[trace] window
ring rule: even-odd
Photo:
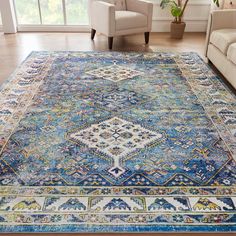
[[[64,24],[64,17],[63,12],[62,1],[60,0],[40,0],[41,13],[42,19],[42,24],[46,24],[57,25]]]
[[[67,20],[67,24],[72,25],[87,25],[88,23],[87,8],[88,0],[66,0],[66,10]]]
[[[18,24],[40,24],[40,18],[38,6],[38,0],[15,0],[15,5],[17,16]]]
[[[0,11],[0,26],[2,26],[2,22],[1,13]]]
[[[88,25],[87,6],[87,0],[29,0],[15,0],[15,5],[18,23],[20,25],[40,25],[38,24],[47,25]]]

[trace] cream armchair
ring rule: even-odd
[[[105,35],[108,37],[108,43],[109,49],[112,49],[113,41],[113,37],[117,36],[133,34],[138,33],[144,33],[146,45],[149,43],[149,34],[151,30],[152,25],[153,3],[147,2],[140,0],[89,0],[89,13],[91,32],[91,39],[93,40],[95,36],[96,31]]]

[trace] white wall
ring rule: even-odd
[[[207,28],[207,25],[209,13],[211,6],[211,0],[190,0],[190,1],[186,9],[185,15],[184,16],[184,20],[187,24],[186,29],[187,32],[205,32]],[[162,10],[160,7],[160,0],[148,0],[152,2],[153,2],[154,6],[153,19],[153,32],[169,32],[170,28],[170,23],[173,19],[172,15],[171,15],[169,10],[167,9]]]

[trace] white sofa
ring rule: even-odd
[[[145,33],[145,39],[146,45],[149,41],[149,32],[151,31],[152,25],[153,4],[152,3],[140,0],[89,0],[89,13],[91,32],[91,38],[93,41],[96,31],[105,35],[108,37],[108,41],[109,49],[112,49],[113,37],[118,36],[139,33]]]
[[[236,9],[234,10],[219,10],[213,11],[210,15],[209,23],[208,28],[206,45],[206,51],[205,55],[215,66],[224,76],[231,84],[236,89]]]

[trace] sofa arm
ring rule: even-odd
[[[207,33],[206,44],[205,52],[205,56],[207,56],[208,45],[209,45],[211,33],[216,30],[228,28],[232,28],[236,29],[236,9],[231,9],[229,10],[218,10],[212,11],[209,17]]]
[[[90,17],[91,23],[90,21],[91,28],[92,28],[101,33],[106,35],[106,36],[110,37],[114,36],[115,32],[115,5],[106,2],[100,1],[95,1],[91,4]]]
[[[148,2],[140,0],[126,0],[127,9],[128,11],[132,11],[140,13],[146,15],[148,18],[148,28],[150,32],[151,30],[152,25],[153,9],[153,4],[150,2]]]

